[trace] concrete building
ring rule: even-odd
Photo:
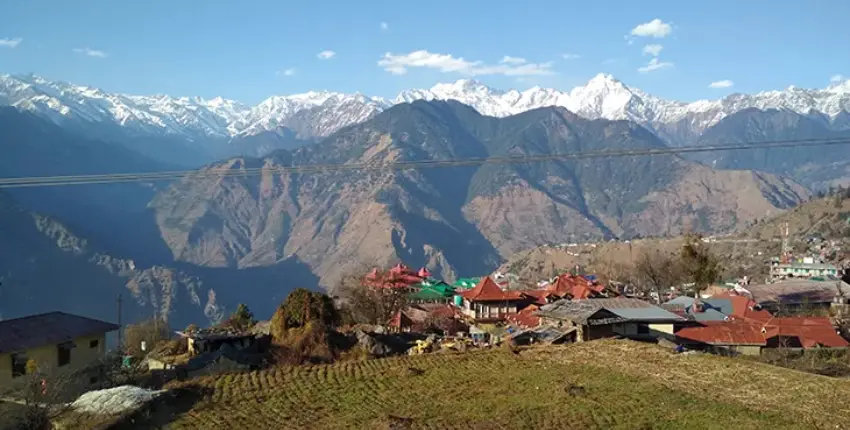
[[[832,277],[839,277],[839,269],[834,265],[822,263],[815,263],[811,258],[802,262],[797,262],[784,264],[778,263],[771,265],[771,270],[770,274],[773,279],[791,278]]]
[[[28,361],[42,371],[49,371],[55,369],[83,369],[95,363],[104,356],[106,349],[106,333],[120,329],[115,324],[61,312],[53,312],[0,321],[0,389],[10,386],[15,379],[26,374]]]

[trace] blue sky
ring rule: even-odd
[[[268,96],[324,89],[392,97],[401,89],[429,87],[436,83],[471,77],[498,88],[526,88],[537,85],[568,90],[603,71],[627,83],[661,97],[684,100],[719,97],[734,92],[751,92],[795,86],[825,87],[833,75],[850,75],[850,32],[845,21],[850,14],[850,2],[843,0],[796,1],[722,0],[707,2],[668,1],[480,1],[274,1],[172,0],[118,1],[96,0],[64,1],[27,0],[6,2],[0,15],[0,73],[30,73],[125,93],[220,96],[254,104]],[[709,88],[710,82],[731,81],[732,87]],[[330,58],[318,58],[324,50],[336,53]],[[653,71],[638,71],[649,64],[656,66]]]

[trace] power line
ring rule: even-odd
[[[247,177],[279,173],[315,173],[341,171],[362,171],[409,170],[444,167],[458,167],[491,164],[523,164],[562,160],[663,155],[740,150],[767,149],[771,148],[829,146],[850,144],[850,138],[836,138],[834,139],[811,139],[732,143],[720,145],[609,150],[518,156],[412,161],[389,163],[360,163],[300,165],[270,168],[245,168],[236,170],[227,168],[213,168],[201,170],[190,170],[112,174],[50,176],[32,177],[0,178],[0,188],[47,187],[47,186],[101,184],[174,180],[190,176],[197,179],[212,177]]]

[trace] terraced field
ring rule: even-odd
[[[432,355],[288,368],[204,378],[189,382],[194,388],[206,391],[189,409],[169,418],[169,428],[190,429],[333,429],[337,428],[508,429],[728,429],[787,429],[850,428],[850,385],[847,381],[812,375],[740,359],[674,355],[655,346],[624,341],[601,341],[562,347],[531,348],[518,354],[497,350],[455,355]]]

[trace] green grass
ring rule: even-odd
[[[189,382],[208,391],[184,411],[169,417],[169,428],[192,429],[246,428],[253,429],[286,429],[389,428],[394,419],[405,423],[391,428],[470,429],[674,429],[685,428],[715,429],[793,429],[822,428],[848,422],[850,410],[845,401],[850,392],[847,382],[743,360],[710,356],[678,356],[654,346],[622,341],[601,341],[562,347],[532,348],[517,355],[499,350],[453,355],[432,355],[272,369],[257,372],[208,377]],[[585,387],[584,395],[573,396],[566,389],[572,384]]]

